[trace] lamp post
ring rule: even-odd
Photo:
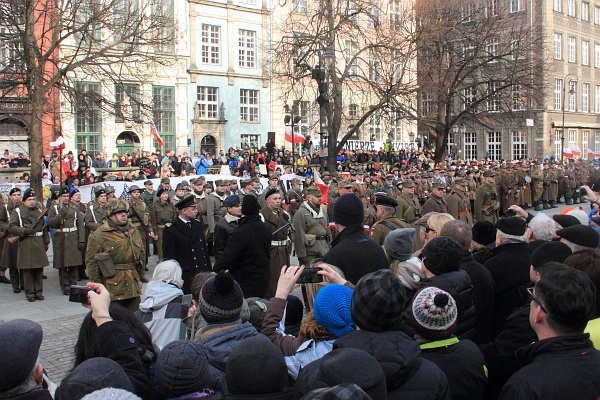
[[[565,114],[566,92],[567,80],[569,76],[573,76],[575,78],[573,87],[572,88],[569,81],[569,94],[574,96],[575,92],[575,86],[578,82],[578,77],[574,74],[568,74],[564,77],[563,84],[563,92],[562,115],[562,119],[561,142],[561,153],[560,157],[562,164],[564,157],[563,151],[564,152],[565,128]]]
[[[284,104],[284,109],[286,114],[284,118],[284,122],[285,126],[289,126],[291,129],[292,153],[292,170],[295,171],[295,142],[294,129],[301,120],[301,116],[295,115],[296,111],[293,106],[291,109],[288,104]]]
[[[335,59],[335,53],[329,48],[325,48],[319,55],[319,63],[312,70],[312,78],[317,81],[319,94],[316,100],[319,105],[319,132],[318,132],[320,139],[320,156],[321,172],[324,168],[324,154],[323,137],[325,133],[323,128],[327,128],[325,110],[325,106],[329,103],[328,94],[328,90],[327,75],[328,69]]]
[[[411,131],[410,130],[408,134],[410,145],[410,149],[412,150],[414,146],[414,138],[415,136],[413,132]]]

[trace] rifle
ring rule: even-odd
[[[48,211],[48,208],[46,208],[42,214],[34,221],[30,219],[30,223],[31,223],[30,227],[31,229],[35,229],[36,225],[43,219],[44,219]]]

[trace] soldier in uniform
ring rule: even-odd
[[[84,221],[85,225],[88,235],[97,229],[104,221],[107,217],[108,206],[108,202],[106,192],[106,188],[99,186],[94,189],[95,196],[95,200],[89,203],[86,210]]]
[[[145,277],[145,268],[144,261],[145,257],[142,239],[139,232],[128,220],[128,204],[122,200],[116,200],[110,204],[107,218],[101,226],[90,235],[86,252],[86,271],[90,281],[103,284],[110,294],[111,302],[117,302],[133,313],[139,308],[142,285],[142,281]]]
[[[581,171],[580,166],[576,164],[574,174],[575,172],[575,188],[573,191],[573,195],[574,203],[577,204],[585,202],[585,199],[584,199],[579,196],[579,192],[578,188],[580,188],[583,184],[583,179]]]
[[[21,200],[21,192],[19,188],[12,188],[7,197],[2,196],[2,204],[0,204],[0,236],[3,236],[0,240],[1,251],[0,252],[0,272],[1,276],[0,283],[11,283],[13,288],[13,293],[20,293],[22,281],[16,262],[18,247],[18,238],[8,240],[10,236],[8,230],[10,214],[19,204]],[[5,275],[6,269],[9,269],[10,281]]]
[[[255,197],[257,197],[257,195],[254,190],[254,182],[249,178],[247,179],[241,180],[241,187],[237,192],[237,194],[240,198],[240,205],[242,200],[243,202],[243,197],[247,195],[251,195]]]
[[[229,181],[229,195],[233,195],[237,194],[238,190],[238,184],[236,180],[234,179],[230,180]]]
[[[565,175],[566,186],[565,191],[565,201],[566,205],[573,205],[573,195],[575,190],[577,189],[575,173],[574,173],[572,164],[565,170],[564,176]]]
[[[454,179],[454,189],[446,198],[446,202],[449,214],[453,216],[455,220],[460,220],[466,222],[470,228],[473,224],[473,218],[471,210],[471,206],[468,193],[466,188],[467,184],[464,178],[458,178]]]
[[[154,231],[153,239],[155,240],[155,244],[158,249],[158,254],[159,262],[163,260],[163,234],[166,224],[173,222],[177,214],[176,208],[169,198],[169,193],[167,189],[161,188],[157,191],[158,200],[151,204],[148,211],[149,211],[150,223]]]
[[[183,283],[182,289],[185,294],[191,294],[191,286],[195,275],[200,272],[211,272],[211,264],[207,243],[203,232],[202,225],[196,218],[198,211],[192,195],[188,195],[182,200],[175,204],[178,211],[178,216],[170,223],[165,224],[165,229],[163,233],[163,254],[166,259],[172,259],[177,261],[181,265]]]
[[[316,186],[310,186],[306,191],[306,199],[296,212],[293,218],[293,227],[294,225],[293,237],[294,245],[299,262],[299,264],[309,266],[315,259],[323,257],[330,248],[331,235],[328,226],[328,219],[327,214],[322,206],[322,191]]]
[[[543,205],[543,209],[549,209],[552,207],[547,203],[553,198],[552,194],[553,195],[551,186],[551,182],[553,178],[553,175],[549,167],[547,163],[543,171],[543,189],[541,198]]]
[[[17,255],[17,264],[19,268],[23,273],[23,284],[26,296],[28,301],[33,302],[37,300],[44,300],[43,291],[43,268],[49,265],[47,255],[47,251],[50,241],[48,230],[43,220],[44,215],[44,211],[36,206],[35,195],[32,189],[27,189],[24,193],[21,203],[11,212],[8,230],[12,235],[20,237]]]
[[[210,253],[213,254],[214,232],[216,225],[226,214],[227,210],[223,203],[228,195],[228,188],[227,181],[223,180],[215,180],[216,190],[212,192],[205,198],[208,229],[207,239]]]
[[[133,185],[128,188],[128,192],[130,196],[129,205],[129,211],[128,216],[133,226],[135,226],[139,231],[144,245],[145,255],[144,263],[147,265],[149,254],[149,237],[154,237],[154,231],[150,222],[149,211],[141,197],[140,193],[141,189],[136,185]]]
[[[532,203],[535,211],[539,211],[542,209],[540,204],[543,192],[544,184],[543,177],[543,173],[538,163],[536,161],[533,165],[533,169],[531,173],[531,177],[532,181],[531,183],[532,195]]]
[[[153,188],[153,182],[150,180],[146,180],[144,183],[145,190],[141,193],[141,197],[147,207],[149,207],[152,202],[154,201],[155,193],[154,189]]]
[[[491,170],[486,170],[483,175],[484,183],[477,189],[475,203],[475,217],[476,221],[487,221],[495,224],[498,220],[499,206],[499,200],[495,185],[496,173]]]
[[[446,186],[445,183],[439,181],[435,181],[432,186],[431,197],[427,200],[423,206],[422,211],[423,214],[426,214],[430,212],[447,213],[447,207],[446,203],[444,199],[444,190]]]
[[[67,186],[63,186],[60,190],[58,202],[49,208],[48,213],[48,226],[55,229],[53,244],[53,267],[59,269],[59,283],[63,294],[70,295],[70,286],[76,284],[79,277],[79,273],[78,269],[83,263],[83,257],[82,252],[85,248],[85,243],[86,239],[85,230],[84,216],[77,207],[69,201],[70,194]]]
[[[214,250],[215,260],[218,261],[224,250],[234,229],[238,226],[238,220],[242,217],[241,204],[241,200],[239,195],[229,195],[224,202],[224,206],[228,209],[225,217],[218,222],[215,228],[214,237]]]
[[[270,187],[264,194],[266,205],[261,209],[260,213],[267,227],[272,234],[272,238],[270,250],[269,282],[266,296],[267,300],[274,296],[281,271],[281,268],[285,265],[290,265],[291,245],[289,238],[290,226],[284,227],[290,223],[290,218],[281,207],[281,195],[278,189]]]
[[[279,173],[273,173],[269,179],[267,188],[258,196],[258,201],[261,207],[264,208],[266,204],[265,196],[268,191],[272,189],[277,190],[280,195],[281,199],[285,199],[285,194],[279,185]]]
[[[548,201],[551,208],[557,208],[556,203],[556,199],[560,197],[561,193],[559,191],[559,172],[556,164],[551,164],[550,172],[551,176],[551,181]]]
[[[407,222],[401,220],[394,215],[398,204],[393,198],[388,196],[384,193],[378,193],[375,197],[375,204],[377,216],[377,221],[371,229],[371,238],[380,245],[383,245],[386,236],[393,230],[400,228],[409,228],[412,226]]]
[[[392,174],[387,174],[383,188],[387,196],[397,199],[400,195],[401,194],[398,190],[394,185],[393,183],[394,179],[394,175]]]
[[[302,192],[300,188],[300,180],[297,178],[293,178],[289,181],[291,186],[287,193],[287,204],[289,204],[289,210],[292,220],[293,220],[295,214],[302,204],[303,200]]]
[[[478,187],[478,183],[474,176],[473,171],[469,170],[467,170],[465,179],[467,186],[468,195],[471,207],[470,208],[472,212],[473,215],[474,213],[474,204],[476,191]],[[480,172],[476,170],[477,174]]]
[[[402,192],[397,201],[398,204],[395,211],[395,218],[406,221],[412,228],[419,217],[421,216],[421,206],[418,198],[415,194],[415,182],[409,179],[401,182],[402,188]]]

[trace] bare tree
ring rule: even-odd
[[[531,114],[541,102],[545,81],[544,76],[536,76],[537,66],[543,62],[543,42],[539,21],[521,10],[510,9],[519,6],[523,2],[502,2],[495,0],[418,0],[415,6],[416,26],[414,39],[418,50],[418,60],[419,102],[416,109],[418,121],[435,137],[435,162],[442,161],[447,146],[449,133],[458,125],[492,127],[507,123],[517,117]]]
[[[273,76],[283,88],[281,97],[275,100],[283,104],[290,100],[312,102],[312,115],[319,115],[323,126],[319,126],[317,131],[328,134],[328,169],[333,171],[338,153],[349,139],[357,135],[365,125],[374,126],[372,133],[377,140],[386,140],[394,129],[401,130],[400,124],[410,121],[417,113],[405,112],[413,108],[410,104],[417,88],[417,79],[414,53],[412,9],[406,7],[407,2],[370,0],[323,0],[316,2],[296,0],[284,7],[293,8],[285,13],[286,17],[276,29],[276,36],[282,40],[275,40],[271,52],[273,63]],[[312,79],[311,69],[316,65],[324,68],[324,80],[328,87],[319,89]],[[335,55],[329,64],[325,65],[324,53]],[[313,103],[318,96],[319,107]]]
[[[63,99],[77,106],[119,114],[124,118],[135,119],[138,124],[151,108],[151,100],[125,90],[128,106],[141,110],[138,114],[123,112],[123,99],[116,99],[112,93],[116,86],[150,81],[156,69],[173,64],[175,42],[178,32],[171,0],[0,0],[0,39],[5,49],[9,43],[10,54],[0,66],[0,87],[2,100],[20,98],[30,106],[31,122],[29,128],[32,187],[36,190],[37,197],[41,197],[42,153],[42,127],[44,123],[54,124],[60,117],[60,103]],[[111,86],[109,91],[87,90],[77,83],[83,80],[100,82],[107,87]],[[92,113],[87,116],[93,121],[96,115]]]

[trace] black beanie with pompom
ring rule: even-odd
[[[208,279],[202,287],[199,294],[199,305],[201,314],[207,323],[213,323],[224,322],[239,319],[244,298],[243,293],[239,285],[230,274],[224,271],[220,271],[217,275]]]

